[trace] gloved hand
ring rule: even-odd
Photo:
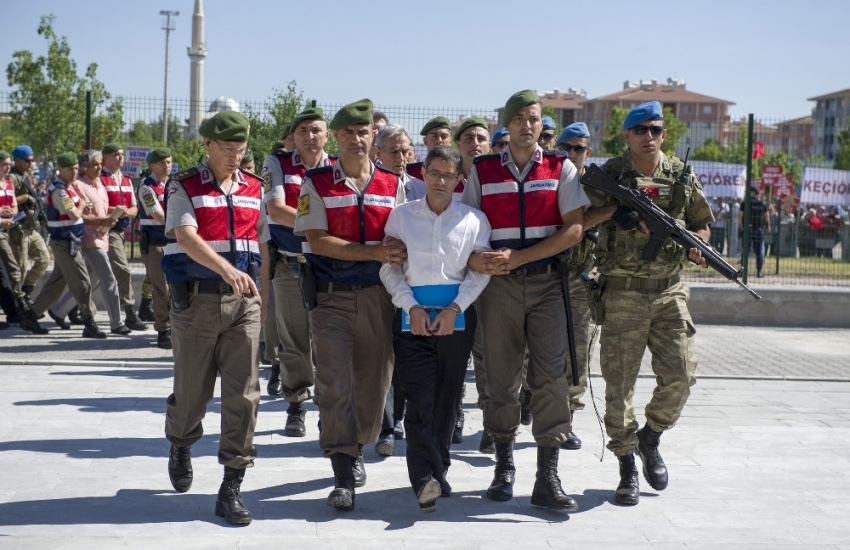
[[[638,225],[642,220],[639,214],[635,211],[625,206],[620,206],[615,211],[611,218],[621,230],[631,230],[638,226]]]

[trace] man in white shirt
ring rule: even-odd
[[[727,221],[730,216],[730,210],[728,204],[725,203],[722,197],[715,197],[715,201],[710,206],[713,215],[715,220],[710,226],[711,233],[710,238],[710,244],[721,253],[723,252],[726,239],[726,235]]]
[[[392,297],[393,304],[400,308],[394,320],[393,333],[396,372],[407,403],[405,426],[407,441],[407,464],[411,484],[423,512],[434,511],[437,496],[449,496],[451,489],[445,478],[450,462],[449,449],[454,423],[454,413],[458,406],[468,358],[472,348],[477,318],[473,303],[489,281],[491,276],[468,269],[467,262],[472,254],[490,250],[490,225],[483,212],[452,200],[452,192],[461,177],[461,157],[456,149],[441,145],[431,149],[424,164],[424,174],[427,190],[426,198],[398,206],[391,212],[385,227],[385,235],[401,240],[407,247],[408,261],[402,266],[383,264],[379,276]],[[463,328],[455,325],[463,313]],[[430,303],[423,303],[427,294],[431,294]],[[410,326],[402,326],[403,318]]]

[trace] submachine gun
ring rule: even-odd
[[[621,186],[609,175],[595,164],[591,164],[581,178],[581,183],[615,197],[624,205],[634,210],[646,224],[650,232],[650,237],[641,259],[648,262],[654,261],[663,243],[670,238],[687,250],[694,248],[698,249],[709,266],[727,279],[736,283],[757,300],[762,298],[739,279],[743,274],[727,262],[723,258],[713,247],[684,228],[673,218],[652,202],[645,192],[631,189]]]

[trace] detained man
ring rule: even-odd
[[[427,193],[425,198],[399,206],[391,212],[385,227],[385,235],[401,240],[407,247],[408,261],[402,266],[387,263],[381,267],[380,276],[398,309],[393,324],[393,346],[396,360],[395,371],[406,399],[407,464],[411,484],[423,512],[435,511],[437,496],[449,496],[451,492],[446,476],[450,461],[449,449],[454,423],[454,410],[459,406],[467,361],[472,348],[477,318],[473,303],[491,278],[466,267],[471,254],[490,250],[490,225],[482,212],[453,200],[452,191],[460,178],[461,156],[455,149],[440,144],[431,149],[424,163]]]

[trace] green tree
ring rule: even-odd
[[[249,146],[254,153],[257,164],[261,165],[265,156],[270,154],[274,143],[282,138],[283,130],[303,107],[303,93],[297,90],[295,81],[289,81],[286,90],[274,88],[272,94],[264,103],[264,108],[262,114],[250,105],[245,105],[245,114],[250,122]]]
[[[551,117],[555,121],[556,127],[555,131],[557,131],[558,122],[557,114],[554,108],[550,106],[546,106],[542,108],[542,115]]]
[[[692,153],[691,157],[693,160],[712,161],[721,161],[724,157],[725,153],[716,140],[709,139],[702,146],[698,148]]]
[[[682,138],[688,131],[688,127],[686,123],[677,118],[670,107],[663,107],[663,122],[667,132],[665,139],[661,147],[662,151],[668,155],[674,154],[675,150]]]
[[[850,128],[846,128],[840,132],[836,138],[839,146],[839,149],[834,160],[834,169],[850,170]]]
[[[601,140],[602,155],[612,157],[621,155],[626,148],[626,142],[623,136],[622,126],[627,114],[629,110],[625,108],[614,107],[611,113],[611,117],[606,125],[605,130],[606,137]]]
[[[97,80],[97,63],[92,63],[87,67],[83,76],[78,75],[76,62],[70,57],[70,48],[66,37],[57,36],[53,27],[55,15],[42,16],[37,32],[48,42],[47,55],[35,57],[29,50],[19,50],[13,53],[13,60],[7,67],[6,71],[8,84],[12,91],[9,95],[13,130],[32,146],[39,156],[55,159],[59,153],[70,150],[79,151],[84,146],[85,132],[85,93],[91,89],[93,110],[92,125],[93,146],[99,147],[106,142],[117,138],[123,127],[123,105],[120,99],[113,100],[101,82]]]

